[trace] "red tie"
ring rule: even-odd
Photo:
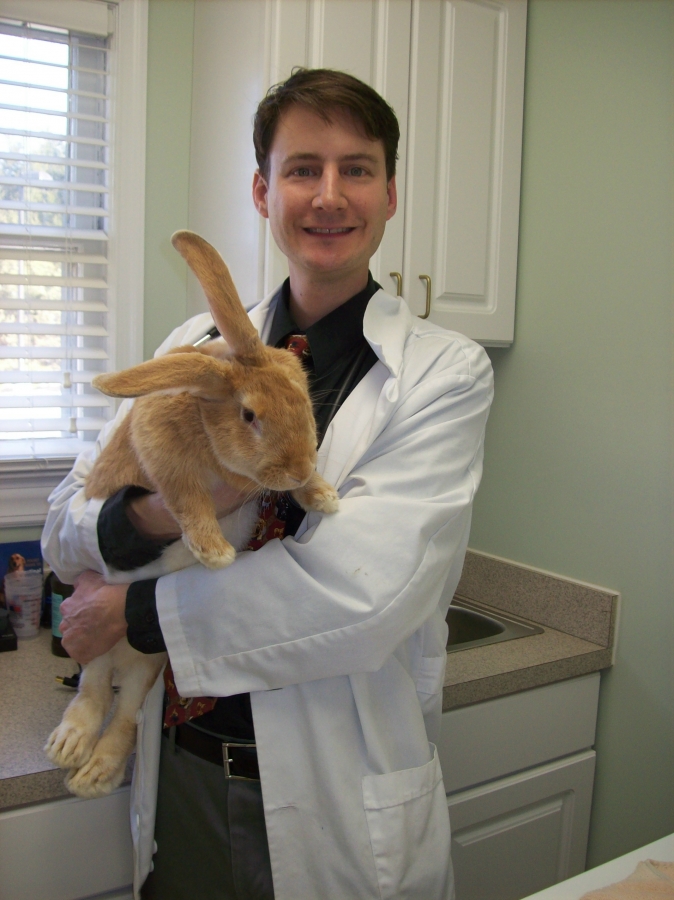
[[[286,521],[286,512],[289,502],[286,494],[266,490],[260,495],[258,508],[259,516],[254,532],[246,548],[253,551],[260,549],[267,541],[277,538],[282,539],[285,533]],[[174,725],[178,725],[205,714],[213,709],[218,698],[208,697],[182,698],[178,693],[174,679],[170,660],[164,671],[164,680],[168,701],[164,718],[164,727],[168,728]],[[307,338],[301,334],[291,334],[286,338],[285,347],[301,359],[309,358],[311,354]]]

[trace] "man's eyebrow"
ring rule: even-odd
[[[286,157],[283,161],[283,166],[297,162],[306,161],[314,161],[322,159],[319,153],[308,152],[297,152]],[[375,155],[364,152],[358,153],[348,154],[339,158],[341,162],[351,162],[362,161],[376,164],[380,162],[379,158]]]

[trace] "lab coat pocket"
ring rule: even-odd
[[[379,885],[381,900],[445,900],[452,896],[453,882],[450,855],[450,832],[448,812],[441,771],[436,748],[431,743],[432,760],[423,766],[380,775],[364,775],[362,784],[365,812]]]

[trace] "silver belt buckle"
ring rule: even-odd
[[[222,747],[223,761],[225,773],[225,778],[230,780],[234,779],[239,780],[254,781],[257,783],[258,779],[235,775],[231,774],[230,765],[235,761],[229,758],[229,748],[240,748],[255,749],[257,744],[253,743],[222,742]]]

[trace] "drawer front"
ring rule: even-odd
[[[120,890],[129,887],[132,881],[133,854],[129,820],[129,787],[124,787],[107,797],[90,800],[71,798],[8,811],[0,813],[0,895],[3,900],[77,900],[117,890],[120,898],[131,895]]]
[[[446,790],[448,794],[523,770],[592,747],[594,743],[600,678],[599,672],[450,711],[443,714],[441,733],[437,746]]]

